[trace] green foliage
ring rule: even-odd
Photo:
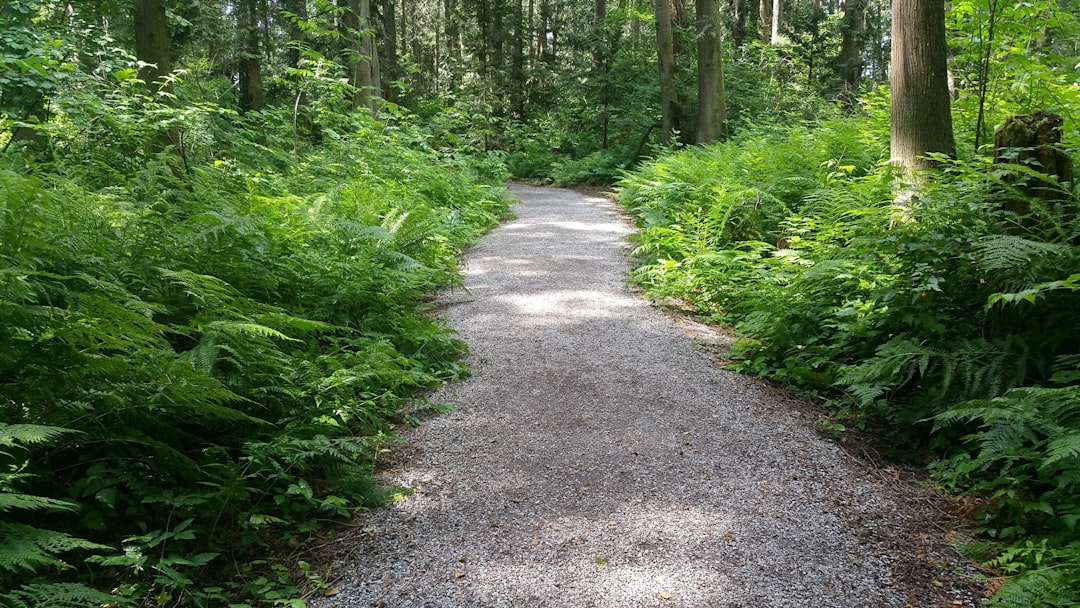
[[[30,491],[0,493],[0,519],[5,550],[0,570],[35,568],[43,578],[4,597],[13,605],[38,605],[46,585],[93,582],[135,602],[163,605],[223,605],[245,595],[254,604],[283,605],[295,596],[275,575],[253,584],[273,567],[268,563],[234,576],[241,566],[222,562],[264,552],[283,535],[307,535],[323,524],[385,500],[370,478],[376,456],[393,438],[391,420],[425,404],[416,392],[467,372],[458,359],[465,345],[424,312],[424,302],[437,288],[457,283],[456,255],[501,216],[508,203],[497,184],[499,165],[430,146],[429,134],[405,118],[390,125],[359,116],[333,113],[342,98],[326,89],[308,111],[319,117],[321,144],[312,145],[294,130],[291,112],[273,109],[243,119],[205,103],[187,103],[191,90],[179,80],[174,101],[147,100],[129,74],[57,99],[65,114],[49,129],[54,158],[46,165],[14,148],[0,160],[0,420],[4,447],[56,439],[54,427],[77,433],[27,456],[10,481],[29,484]],[[101,552],[106,544],[123,550],[100,556],[79,572],[62,571],[61,553]],[[183,144],[162,150],[157,140],[165,134]],[[78,588],[56,587],[58,606]]]
[[[1003,203],[1025,197],[1013,184],[1033,168],[990,165],[984,160],[948,163],[901,205],[894,202],[891,174],[877,165],[885,152],[872,143],[881,126],[866,118],[760,135],[744,134],[734,142],[665,155],[624,176],[618,187],[621,203],[637,214],[639,265],[633,277],[656,298],[676,298],[701,315],[736,327],[742,336],[733,348],[734,368],[770,376],[798,389],[826,395],[844,423],[886,435],[900,457],[932,461],[934,479],[951,490],[984,496],[979,523],[995,543],[989,564],[1013,576],[997,597],[1001,605],[1069,605],[1077,601],[1080,458],[1080,373],[1076,368],[1080,354],[1080,261],[1073,201],[1051,207],[1031,199],[1028,213],[1020,217]]]
[[[5,520],[0,520],[0,586],[7,591],[0,592],[0,604],[14,608],[54,606],[82,607],[91,604],[113,604],[120,599],[82,584],[50,580],[51,576],[73,568],[61,558],[61,554],[105,550],[109,547],[57,531],[6,519],[13,516],[21,516],[20,511],[73,511],[78,506],[74,503],[44,496],[21,493],[19,487],[31,481],[34,475],[26,471],[27,465],[24,459],[31,446],[51,443],[71,430],[58,427],[28,424],[15,425],[0,423],[0,465],[6,468],[0,471],[0,513],[5,514]]]

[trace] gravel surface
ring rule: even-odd
[[[332,541],[334,594],[315,603],[326,608],[453,606],[693,607],[976,606],[978,587],[969,577],[970,569],[942,539],[944,530],[927,529],[927,514],[909,499],[918,490],[848,456],[841,446],[817,436],[811,415],[762,381],[720,370],[709,354],[694,348],[691,333],[703,330],[655,309],[626,286],[629,225],[610,201],[565,190],[512,186],[517,218],[492,231],[467,257],[467,290],[443,294],[440,312],[470,345],[473,376],[433,394],[433,401],[454,403],[456,409],[403,432],[408,444],[395,450],[380,481],[416,490],[407,498],[359,517],[352,531]]]

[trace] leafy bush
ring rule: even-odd
[[[238,580],[223,591],[204,591],[200,581],[228,582],[226,555],[250,554],[283,533],[311,533],[323,519],[344,517],[384,499],[369,477],[374,459],[392,435],[389,420],[425,406],[415,391],[466,373],[458,359],[465,345],[423,311],[423,302],[436,288],[457,282],[456,255],[499,217],[508,203],[500,189],[479,174],[489,169],[429,148],[403,146],[402,128],[383,134],[371,119],[351,118],[324,127],[322,146],[293,148],[288,131],[265,130],[265,142],[249,139],[242,123],[233,128],[215,112],[160,108],[188,118],[187,127],[206,130],[207,138],[181,155],[148,146],[153,130],[136,131],[111,146],[82,145],[58,129],[51,142],[66,154],[49,167],[9,154],[0,170],[0,422],[4,429],[69,428],[71,440],[34,452],[19,477],[28,487],[23,494],[52,507],[33,522],[34,530],[69,530],[91,541],[56,536],[38,556],[8,554],[9,571],[61,563],[51,553],[116,546],[122,550],[95,558],[94,579],[133,601],[177,605],[207,601],[216,594],[243,594],[246,583]],[[54,586],[14,590],[8,599],[34,605],[36,594],[57,592],[52,605],[84,588]],[[34,547],[16,513],[3,517],[11,547]],[[111,163],[115,154],[131,156],[133,162]]]

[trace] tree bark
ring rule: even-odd
[[[772,19],[772,0],[759,0],[758,5],[758,35],[762,42],[771,43]]]
[[[376,95],[374,72],[373,67],[375,52],[370,25],[370,0],[349,0],[348,10],[343,13],[342,18],[348,44],[346,64],[349,66],[350,82],[355,89],[352,102],[353,109],[364,107],[374,112]]]
[[[239,79],[240,98],[239,103],[239,109],[242,114],[251,111],[260,111],[263,106],[263,90],[261,72],[260,33],[257,0],[246,0],[239,8],[240,12],[239,18],[244,42],[240,60]]]
[[[866,8],[867,0],[844,0],[844,12],[841,24],[841,49],[836,64],[838,76],[843,84],[845,99],[852,99],[858,92],[861,81],[863,69],[863,53],[866,37]]]
[[[726,139],[726,116],[720,32],[721,24],[717,0],[696,0],[698,68],[698,118],[696,144],[704,144]]]
[[[134,14],[135,46],[136,58],[145,65],[139,71],[139,76],[143,81],[151,94],[172,91],[168,77],[172,70],[167,22],[163,0],[133,0]]]
[[[655,12],[657,23],[657,45],[660,86],[661,121],[661,141],[665,146],[670,145],[675,123],[675,101],[676,91],[674,79],[674,60],[671,0],[655,0]]]
[[[729,32],[731,40],[735,46],[741,45],[745,39],[746,34],[747,16],[747,8],[745,5],[746,0],[727,0],[728,4],[729,20]]]
[[[893,0],[892,9],[893,21],[890,75],[891,97],[891,115],[890,134],[891,162],[902,170],[910,180],[915,171],[933,166],[933,162],[924,157],[929,153],[938,153],[953,156],[955,152],[947,78],[945,17],[944,0]]]
[[[382,61],[383,67],[380,81],[384,99],[392,103],[399,103],[395,82],[399,79],[397,58],[398,52],[398,44],[396,22],[396,9],[393,0],[383,0],[381,18],[382,16]]]
[[[781,0],[772,0],[772,7],[770,23],[770,44],[778,44],[779,40],[779,27],[782,16],[782,5]]]

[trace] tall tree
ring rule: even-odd
[[[929,153],[955,154],[946,59],[946,40],[944,0],[892,0],[892,44],[890,68],[891,106],[890,140],[891,162],[910,175],[916,170],[933,166],[924,156]]]
[[[779,28],[782,16],[782,4],[781,0],[772,0],[772,8],[770,18],[770,36],[769,40],[770,44],[778,44],[779,40]]]
[[[263,103],[263,94],[261,64],[259,16],[259,0],[244,0],[237,8],[239,12],[238,18],[242,40],[241,56],[239,60],[239,81],[240,97],[239,106],[241,112],[258,111],[262,109]]]
[[[168,77],[172,70],[170,45],[165,7],[162,0],[134,0],[133,7],[135,38],[135,56],[143,65],[139,72],[139,76],[145,83],[151,93],[157,93],[171,88]]]
[[[698,114],[696,143],[703,144],[725,139],[727,135],[726,128],[726,114],[723,75],[720,31],[721,23],[717,0],[695,0],[697,23],[698,91]]]
[[[841,48],[836,63],[837,72],[849,99],[851,94],[857,94],[861,80],[863,69],[863,53],[866,37],[866,12],[867,0],[844,0],[843,6],[844,10],[841,26]]]
[[[769,43],[771,40],[771,30],[772,0],[758,0],[758,36],[762,42]]]
[[[661,140],[664,145],[670,145],[675,123],[675,102],[676,90],[674,78],[674,56],[671,0],[655,0],[655,15],[657,23],[657,42],[659,77],[660,81],[661,125]]]

